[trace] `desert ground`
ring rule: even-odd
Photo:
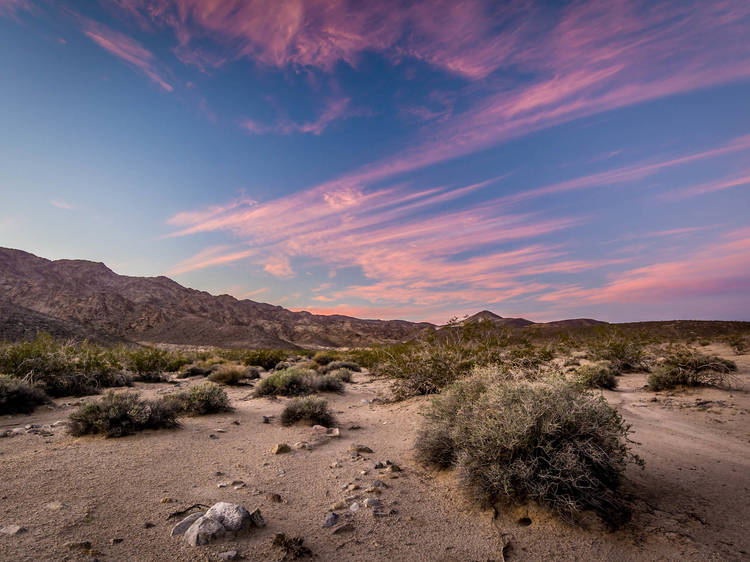
[[[326,394],[340,429],[340,437],[323,437],[318,430],[302,425],[283,428],[277,419],[288,399],[250,398],[251,386],[227,387],[235,412],[183,419],[181,429],[148,431],[122,438],[71,437],[62,425],[47,427],[66,417],[82,399],[56,399],[53,406],[38,408],[34,414],[0,417],[0,430],[36,425],[41,427],[0,440],[0,526],[20,525],[25,532],[0,536],[0,558],[8,560],[218,560],[220,554],[234,549],[243,560],[279,560],[282,552],[271,544],[276,532],[301,537],[318,560],[750,560],[750,355],[734,355],[727,346],[714,345],[702,350],[735,360],[739,369],[732,389],[699,388],[655,393],[645,390],[646,374],[622,374],[616,391],[600,391],[633,428],[634,451],[645,460],[645,467],[629,466],[624,486],[635,508],[632,522],[612,533],[593,516],[584,518],[584,526],[572,526],[535,505],[498,511],[480,510],[463,497],[452,472],[427,470],[414,461],[412,448],[428,396],[388,404],[389,382],[360,372],[342,394]],[[179,519],[168,516],[195,504],[210,505],[221,500],[261,510],[267,526],[197,548],[169,533]],[[169,383],[135,384],[145,396],[155,396],[198,383],[198,377]],[[386,484],[379,496],[385,516],[377,517],[362,501],[372,495],[364,492],[376,479]],[[337,501],[340,518],[337,527],[323,529],[324,518]],[[283,455],[269,452],[278,443],[288,443],[293,450]],[[386,460],[401,466],[401,472],[373,468]],[[352,454],[351,444],[364,445],[374,452]],[[357,512],[347,509],[353,501],[362,504]],[[263,416],[276,416],[265,424]]]

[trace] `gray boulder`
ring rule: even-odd
[[[171,536],[175,536],[184,534],[192,525],[196,520],[204,516],[205,512],[196,512],[186,517],[181,521],[173,528],[171,532]]]
[[[211,541],[224,536],[226,529],[220,522],[205,515],[194,521],[185,533],[185,540],[192,546],[198,546],[207,544]]]
[[[242,506],[225,502],[219,502],[215,504],[206,512],[205,517],[211,518],[217,521],[228,531],[237,532],[243,529],[248,529],[251,525],[251,520],[250,513]]]

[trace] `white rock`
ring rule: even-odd
[[[186,532],[192,525],[196,520],[204,516],[204,512],[196,512],[186,517],[181,521],[173,528],[171,532],[171,536],[175,536],[185,534]]]
[[[206,512],[205,516],[214,519],[220,523],[226,530],[236,532],[241,530],[250,526],[250,513],[242,506],[225,502],[219,502],[215,504]]]

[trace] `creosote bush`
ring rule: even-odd
[[[595,343],[591,351],[593,356],[601,360],[608,361],[616,371],[622,373],[637,372],[641,371],[648,372],[649,368],[645,346],[643,342],[636,339],[626,337],[615,334],[608,337],[605,341],[601,342]]]
[[[244,382],[248,377],[248,369],[237,365],[222,365],[213,372],[207,378],[213,382],[229,385],[238,385]]]
[[[443,468],[456,467],[463,489],[482,505],[523,503],[531,500],[545,505],[567,519],[573,519],[580,510],[594,509],[608,524],[615,527],[627,520],[630,511],[618,490],[622,475],[629,461],[642,462],[629,452],[627,441],[629,429],[617,411],[609,406],[603,399],[566,382],[556,381],[540,383],[497,381],[473,377],[455,385],[434,399],[416,440],[416,454],[421,462]]]
[[[357,372],[361,372],[361,368],[358,364],[351,361],[332,361],[325,365],[326,366],[322,366],[317,370],[321,374],[326,374],[330,372],[335,370],[346,369],[350,371]]]
[[[581,366],[577,370],[576,383],[585,388],[598,388],[611,390],[617,387],[618,382],[615,374],[607,363],[600,363],[598,364]]]
[[[243,363],[248,366],[259,366],[267,370],[273,369],[280,362],[286,359],[287,353],[281,350],[266,349],[248,351],[243,358]]]
[[[130,392],[117,394],[113,391],[110,391],[99,400],[86,402],[70,415],[69,432],[76,437],[88,434],[99,434],[109,437],[122,437],[146,429],[157,429],[178,427],[175,410],[168,404],[161,400],[154,401],[141,399],[138,393]]]
[[[335,360],[335,357],[331,354],[327,352],[320,351],[315,354],[312,359],[314,362],[321,366],[327,365]]]
[[[232,411],[228,396],[224,390],[217,385],[209,382],[205,382],[200,384],[196,385],[185,391],[181,391],[166,395],[162,400],[166,405],[174,410],[177,415],[196,416]]]
[[[37,406],[45,404],[49,402],[49,398],[43,390],[32,386],[24,382],[5,375],[0,375],[0,415],[16,414],[20,413],[27,414],[31,413]]]
[[[348,369],[338,369],[329,372],[328,374],[337,378],[341,381],[347,383],[351,382],[352,378],[352,371]]]
[[[283,370],[274,372],[260,381],[255,388],[254,395],[257,397],[278,395],[283,396],[301,396],[317,392],[343,392],[343,384],[342,379],[332,374],[326,375],[318,375],[315,371],[296,367]]]
[[[310,425],[321,425],[327,427],[334,425],[334,418],[328,407],[327,401],[323,399],[312,397],[306,398],[297,398],[288,403],[282,412],[280,421],[283,425],[288,426],[300,421],[304,421]]]
[[[143,381],[143,377],[154,379],[156,374],[167,372],[174,372],[179,371],[182,366],[191,363],[188,358],[179,354],[173,353],[166,350],[153,347],[144,347],[140,348],[121,348],[115,352],[120,355],[122,364],[129,370],[141,376]],[[150,382],[147,379],[143,382]]]
[[[679,386],[725,386],[732,383],[731,373],[738,369],[735,362],[715,356],[710,356],[684,348],[678,348],[669,353],[649,376],[648,381],[649,389],[655,391],[670,389]]]

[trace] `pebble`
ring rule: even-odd
[[[360,507],[360,505],[358,502],[354,502],[349,506],[350,511],[355,512],[359,511]]]
[[[353,532],[355,528],[354,529],[354,525],[350,522],[347,522],[334,529],[333,533],[336,534],[344,533],[349,532]]]
[[[211,439],[219,439],[217,435],[213,434],[210,434],[209,437]]]
[[[219,428],[213,430],[217,433],[226,433],[226,430]]]
[[[383,503],[379,499],[373,498],[369,498],[365,500],[365,506],[370,507],[368,508],[378,509],[383,507]]]
[[[355,453],[373,453],[374,451],[370,448],[364,445],[358,444],[352,444],[350,447],[350,451],[354,452]]]
[[[329,512],[326,516],[324,522],[322,526],[324,528],[329,528],[334,526],[338,522],[339,518],[338,514],[333,512]]]
[[[2,534],[11,536],[20,534],[26,532],[26,530],[24,527],[17,525],[8,525],[0,528],[0,533]]]
[[[287,453],[291,451],[291,449],[288,444],[284,443],[279,443],[272,448],[270,452],[273,454],[280,454]]]
[[[231,550],[229,551],[225,551],[218,554],[217,557],[221,560],[234,560],[238,558],[238,552],[235,550]]]
[[[269,501],[276,503],[282,503],[283,499],[281,495],[277,493],[266,493],[265,496]]]
[[[122,538],[114,538],[110,539],[110,544],[113,545],[119,544],[123,542],[124,539]]]
[[[342,501],[338,501],[333,504],[332,505],[330,509],[333,511],[339,510],[346,509],[347,505],[346,502]]]

